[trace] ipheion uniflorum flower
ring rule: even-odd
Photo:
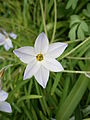
[[[24,73],[24,80],[25,80],[32,77],[33,76],[34,76],[38,83],[44,88],[46,87],[49,77],[49,73],[50,71],[55,72],[59,72],[64,70],[62,66],[56,59],[58,57],[62,54],[67,46],[67,43],[63,43],[59,42],[55,43],[51,43],[49,46],[49,41],[46,35],[42,32],[37,38],[35,42],[35,43],[34,47],[27,46],[19,48],[19,49],[14,50],[14,54],[15,53],[17,57],[19,57],[21,61],[27,64],[27,66]]]
[[[7,99],[8,95],[8,93],[0,89],[0,111],[11,113],[12,111],[11,107],[9,103],[5,101]]]
[[[8,34],[4,29],[3,31],[3,35],[1,32],[0,35],[0,46],[2,46],[2,44],[7,52],[10,48],[13,48],[12,39],[11,41],[10,37],[14,39],[18,38],[17,37],[17,35],[13,33],[12,32]]]

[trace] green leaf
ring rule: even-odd
[[[90,17],[90,3],[87,4],[87,9],[84,9],[83,11],[84,15],[87,15],[85,16]]]
[[[51,90],[51,95],[53,95],[57,86],[60,81],[60,79],[62,75],[63,74],[57,73],[56,77],[55,78],[54,83]]]
[[[75,8],[77,4],[78,0],[73,0],[72,5],[72,9],[76,9]]]
[[[90,15],[86,9],[84,9],[83,12],[84,15],[88,17],[90,17]]]
[[[88,3],[87,6],[88,13],[90,14],[90,3]]]
[[[86,22],[84,21],[81,22],[81,27],[83,31],[88,32],[88,26]]]
[[[16,111],[19,111],[17,112],[21,113],[21,110],[13,101],[12,105]]]
[[[78,25],[79,24],[77,24],[73,26],[69,32],[69,36],[70,40],[75,40],[76,38],[76,32]]]
[[[70,77],[68,75],[67,78],[64,83],[64,87],[62,96],[60,102],[60,107],[62,103],[63,104],[68,95],[70,84]]]
[[[80,107],[81,109],[80,105],[78,105],[75,111],[75,119],[78,120],[82,120],[82,117],[81,111]]]
[[[68,2],[66,6],[66,9],[70,9],[68,8],[72,7],[72,9],[76,9],[75,8],[77,4],[78,0],[68,0]]]
[[[79,24],[81,21],[79,16],[77,15],[72,15],[70,19],[70,27],[71,27],[75,24]]]
[[[62,104],[58,110],[56,117],[57,120],[68,120],[69,118],[72,114],[80,101],[87,88],[89,79],[88,79],[83,75],[81,75],[76,83],[72,89],[70,93],[63,104]]]
[[[72,0],[68,0],[68,2],[66,6],[66,9],[69,9],[70,8],[72,4]]]
[[[83,29],[82,31],[82,26],[80,24],[77,31],[77,35],[79,39],[84,39],[85,37]]]
[[[39,99],[43,97],[39,95],[26,95],[22,97],[16,102],[18,103],[24,100],[33,99]]]

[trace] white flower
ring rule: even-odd
[[[49,45],[49,42],[47,36],[43,33],[41,33],[37,38],[35,42],[34,49],[33,47],[25,46],[27,47],[22,47],[18,49],[14,50],[14,52],[17,56],[18,57],[19,57],[21,61],[27,64],[27,65],[24,75],[24,80],[30,78],[34,75],[38,83],[44,88],[46,87],[47,82],[49,78],[49,71],[58,72],[62,71],[64,70],[62,66],[62,65],[55,59],[61,55],[67,46],[67,44],[66,43],[56,42],[58,43],[53,43]]]
[[[4,101],[7,99],[8,95],[8,93],[2,90],[0,90],[0,111],[2,111],[6,112],[11,113],[12,111],[10,104],[7,102]]]
[[[17,35],[13,33],[9,33],[9,34],[5,31],[3,29],[3,33],[5,34],[0,33],[0,46],[3,45],[4,45],[5,50],[7,51],[11,48],[13,48],[13,45],[11,39],[10,40],[9,36],[14,39],[16,39]]]

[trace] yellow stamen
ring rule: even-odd
[[[36,57],[36,58],[38,61],[42,61],[43,59],[43,55],[42,54],[38,54]]]
[[[5,37],[5,40],[8,40],[9,36],[7,34]]]

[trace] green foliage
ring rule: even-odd
[[[67,10],[68,8],[72,7],[72,9],[76,9],[75,8],[78,2],[78,0],[68,0],[66,7]]]
[[[88,2],[87,7],[86,9],[83,9],[83,14],[88,17],[90,18],[90,2],[89,4]]]
[[[76,38],[80,39],[84,39],[85,37],[86,32],[88,32],[88,26],[86,22],[84,20],[80,19],[81,18],[77,15],[73,15],[71,16],[70,27],[71,29],[69,33],[69,37],[71,40],[75,40]]]
[[[80,120],[90,120],[90,79],[85,76],[86,71],[90,71],[90,13],[90,0],[0,0],[0,27],[3,28],[8,32],[15,32],[18,36],[16,40],[12,40],[15,49],[24,46],[33,46],[35,40],[39,33],[43,31],[46,32],[50,42],[68,42],[68,47],[64,53],[58,58],[65,70],[61,73],[50,73],[49,81],[46,88],[44,89],[37,83],[34,77],[23,82],[23,76],[26,65],[21,62],[13,53],[13,49],[10,49],[8,52],[4,50],[3,46],[0,46],[0,69],[5,68],[3,67],[8,66],[6,71],[4,72],[4,76],[2,80],[3,85],[3,89],[9,93],[9,97],[8,97],[7,101],[11,104],[13,112],[11,114],[0,112],[0,120],[51,120],[51,118],[57,118],[57,120],[73,120],[71,119]]]

